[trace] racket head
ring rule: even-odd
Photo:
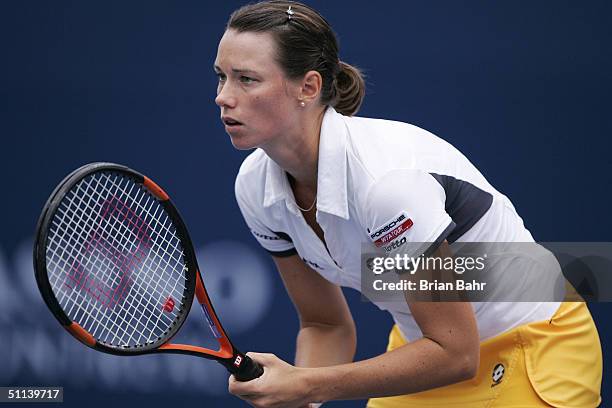
[[[37,285],[46,304],[61,325],[86,345],[107,353],[125,355],[146,353],[156,349],[173,337],[183,324],[192,304],[199,276],[196,258],[188,232],[178,212],[163,190],[143,175],[127,167],[111,163],[92,163],[73,171],[56,188],[47,201],[38,220],[34,250],[34,266]]]

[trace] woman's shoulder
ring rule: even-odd
[[[360,168],[374,179],[378,179],[390,171],[401,169],[429,172],[448,172],[459,164],[467,161],[463,155],[448,142],[427,130],[413,124],[392,120],[361,117],[345,118],[347,133],[347,151],[349,162],[355,163],[354,168]]]
[[[398,147],[414,149],[435,147],[439,149],[443,149],[451,147],[449,143],[432,132],[412,123],[390,119],[386,119],[366,117],[345,117],[345,122],[349,131],[352,141],[368,145],[377,144],[387,146],[388,150],[393,150]]]

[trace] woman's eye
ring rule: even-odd
[[[245,76],[241,76],[240,78],[240,82],[249,84],[250,83],[255,82],[255,79]]]
[[[216,73],[216,75],[218,78],[219,82],[221,82],[225,81],[226,78],[224,74],[220,73]]]

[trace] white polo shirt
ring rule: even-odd
[[[432,246],[424,251],[433,251],[440,242],[533,242],[533,238],[507,197],[495,190],[465,156],[447,142],[424,130],[409,124],[385,120],[343,116],[330,107],[325,113],[320,134],[316,218],[325,235],[326,247],[305,221],[297,206],[285,172],[259,148],[248,156],[240,168],[235,187],[237,201],[248,226],[261,245],[274,256],[288,256],[296,253],[313,269],[332,283],[360,290],[362,243],[367,242],[374,246],[384,236],[392,223],[399,218],[405,229],[403,235],[411,242],[432,242]],[[551,317],[560,304],[552,302],[483,302],[473,304],[481,340],[487,339],[519,325]],[[420,338],[422,334],[405,301],[397,302],[374,302],[379,308],[389,311],[407,340],[412,341]]]

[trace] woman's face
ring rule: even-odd
[[[278,135],[289,135],[298,125],[299,93],[300,87],[299,83],[289,81],[275,59],[276,51],[275,41],[269,33],[239,32],[230,29],[225,32],[219,44],[214,67],[219,79],[215,103],[220,107],[222,120],[234,146],[238,149],[247,149],[264,146],[278,139]]]

